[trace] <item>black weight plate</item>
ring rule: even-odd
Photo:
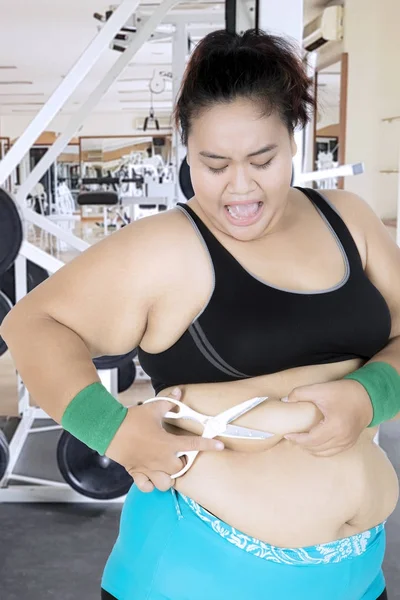
[[[27,261],[27,291],[30,292],[49,277],[49,275],[47,271],[38,265],[28,260]],[[15,268],[13,264],[0,278],[0,288],[15,305]]]
[[[4,293],[0,292],[0,325],[6,316],[10,311],[12,309],[13,305],[9,299]],[[2,339],[0,335],[0,357],[7,351],[7,346],[3,339]]]
[[[78,195],[77,199],[77,203],[79,206],[92,205],[116,205],[119,203],[118,194],[112,191],[90,191],[88,192],[82,192]]]
[[[6,471],[8,465],[9,459],[9,448],[8,443],[6,437],[0,429],[0,481],[1,481]]]
[[[27,263],[27,280],[28,292],[32,291],[36,287],[44,281],[49,278],[49,274],[45,269],[38,265],[28,260]]]
[[[78,440],[68,432],[64,431],[60,436],[57,448],[57,460],[60,471],[65,481],[76,491],[85,496],[98,500],[108,500],[117,498],[127,494],[133,482],[132,478],[122,466],[108,458],[100,455]]]
[[[183,160],[179,170],[179,182],[182,192],[188,201],[195,195],[192,185],[190,175],[190,169],[185,156],[185,159]]]
[[[16,204],[12,198],[4,189],[0,189],[0,275],[4,273],[17,258],[23,239],[23,229],[21,216]]]
[[[131,362],[126,363],[118,368],[118,392],[121,393],[125,391],[131,387],[135,380],[136,376],[136,367],[133,361],[129,361]]]
[[[117,368],[131,361],[136,357],[137,353],[137,348],[136,348],[126,354],[111,356],[105,356],[94,358],[93,362],[97,369],[102,370]]]

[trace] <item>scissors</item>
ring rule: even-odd
[[[145,404],[161,400],[165,400],[179,407],[177,412],[167,412],[163,417],[170,419],[188,419],[199,423],[204,427],[202,437],[210,439],[217,437],[224,437],[240,439],[266,439],[271,437],[276,434],[228,424],[268,399],[268,397],[256,397],[245,401],[215,416],[205,415],[194,410],[181,402],[170,397],[163,397],[159,396],[142,402]],[[184,468],[175,474],[171,475],[171,479],[176,479],[188,471],[193,464],[200,451],[184,451],[177,453],[177,457],[186,456],[187,462]]]

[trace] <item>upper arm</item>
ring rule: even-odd
[[[165,224],[171,218],[166,213],[159,216],[165,218],[152,217],[135,222],[97,243],[61,269],[23,298],[9,314],[10,322],[14,317],[25,320],[36,316],[51,318],[77,333],[85,343],[93,356],[117,354],[123,354],[138,346],[146,330],[148,313],[157,295],[159,285],[165,276],[165,261],[174,260],[169,254],[175,253],[174,244],[167,243],[171,234]]]
[[[348,226],[353,237],[362,236],[365,249],[365,272],[369,279],[381,293],[389,306],[392,322],[391,338],[400,335],[400,250],[385,226],[370,206],[357,195],[347,192],[332,190],[326,194],[330,201],[335,205]]]

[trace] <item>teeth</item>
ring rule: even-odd
[[[227,209],[229,213],[232,217],[236,219],[247,218],[255,215],[257,212],[261,203],[261,202],[243,205],[227,205]]]

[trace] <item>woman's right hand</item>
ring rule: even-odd
[[[181,470],[185,464],[184,459],[178,458],[176,453],[184,451],[222,451],[221,442],[196,435],[175,435],[167,432],[163,427],[163,416],[176,405],[164,400],[152,403],[130,407],[124,420],[106,451],[106,456],[125,467],[139,489],[143,492],[151,492],[156,488],[161,491],[167,491],[175,484],[170,475]],[[169,394],[175,399],[180,399],[180,391],[178,394]]]

